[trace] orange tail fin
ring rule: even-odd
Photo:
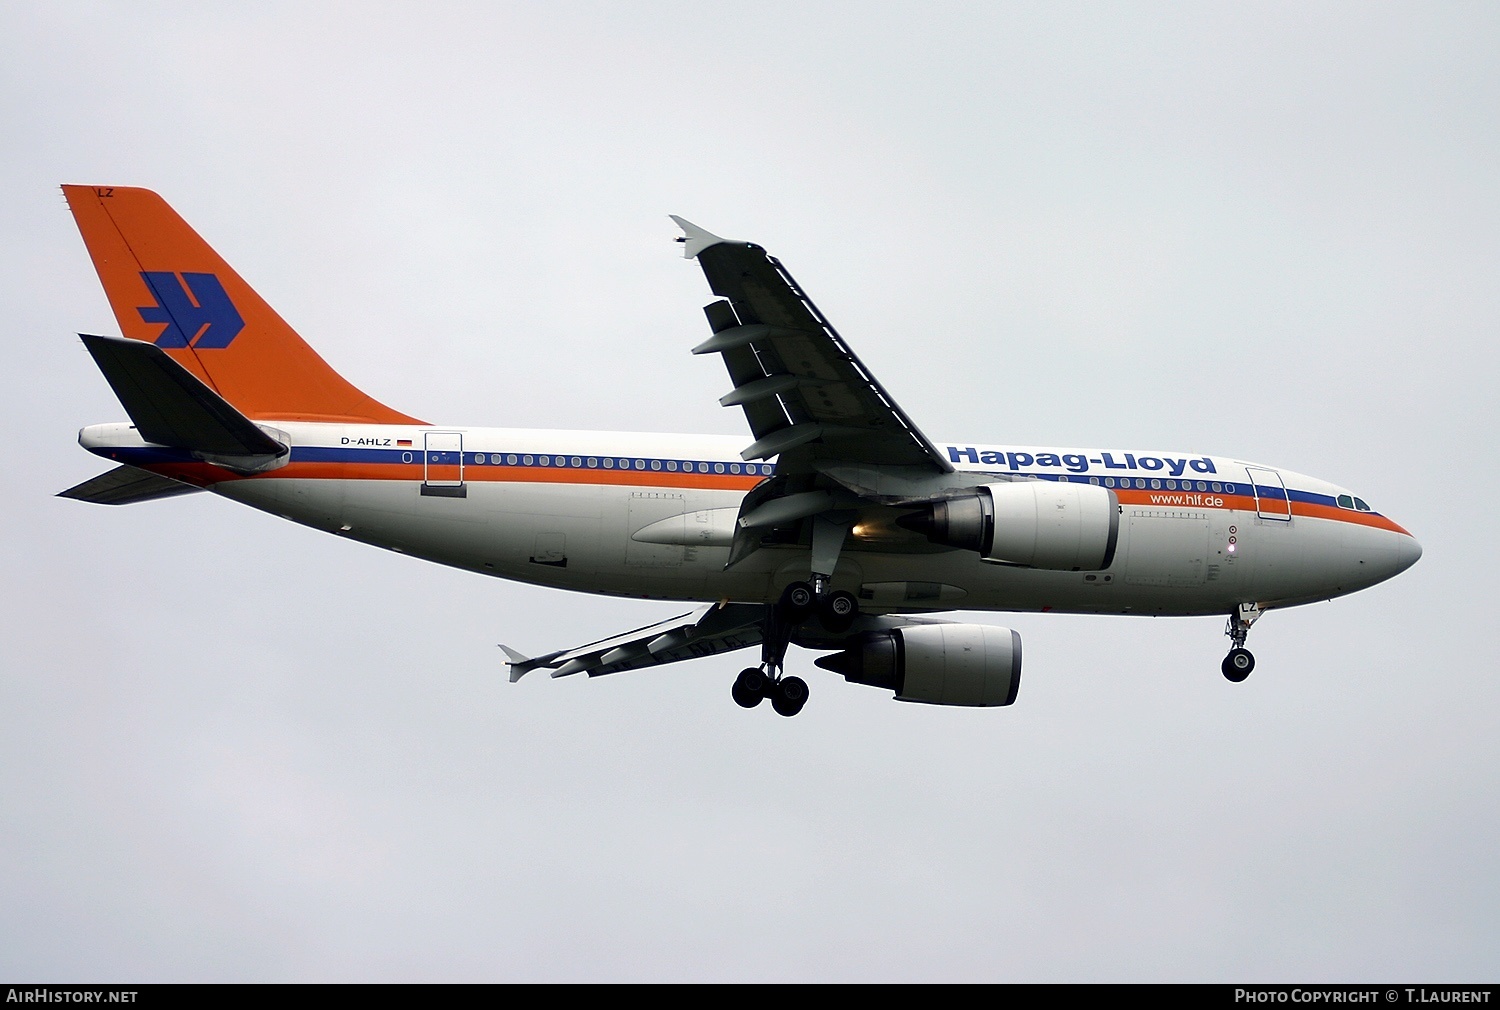
[[[338,374],[156,193],[138,188],[64,185],[63,190],[124,336],[153,343],[250,418],[363,423],[423,423],[373,400]]]

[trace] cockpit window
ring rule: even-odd
[[[1356,497],[1354,500],[1354,505],[1357,510],[1363,512],[1369,512],[1373,510],[1361,499]]]
[[[1352,496],[1346,494],[1337,496],[1337,505],[1342,508],[1353,509],[1354,507]]]
[[[1373,511],[1363,499],[1344,494],[1336,497],[1337,505],[1342,508],[1349,509],[1361,512],[1371,512]]]

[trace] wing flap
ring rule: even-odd
[[[534,669],[549,669],[553,678],[585,673],[592,677],[704,657],[758,645],[762,641],[761,627],[767,608],[757,604],[720,604],[572,649],[555,652],[536,658],[526,658],[512,649],[502,646],[507,655],[512,683]]]

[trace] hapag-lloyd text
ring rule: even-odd
[[[1140,455],[1128,452],[1102,452],[1096,456],[1080,453],[1032,452],[989,449],[967,446],[947,445],[946,450],[950,462],[955,464],[1002,465],[1012,470],[1035,467],[1061,469],[1073,473],[1088,473],[1096,466],[1101,471],[1139,471],[1160,473],[1172,477],[1180,477],[1189,469],[1200,474],[1216,474],[1217,470],[1211,457],[1194,458]]]

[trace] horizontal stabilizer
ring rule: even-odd
[[[216,456],[237,457],[279,457],[288,450],[154,344],[139,340],[91,335],[80,335],[144,440],[160,445],[182,448]]]
[[[123,465],[57,494],[57,496],[98,504],[119,505],[179,496],[196,492],[203,489],[127,465]]]

